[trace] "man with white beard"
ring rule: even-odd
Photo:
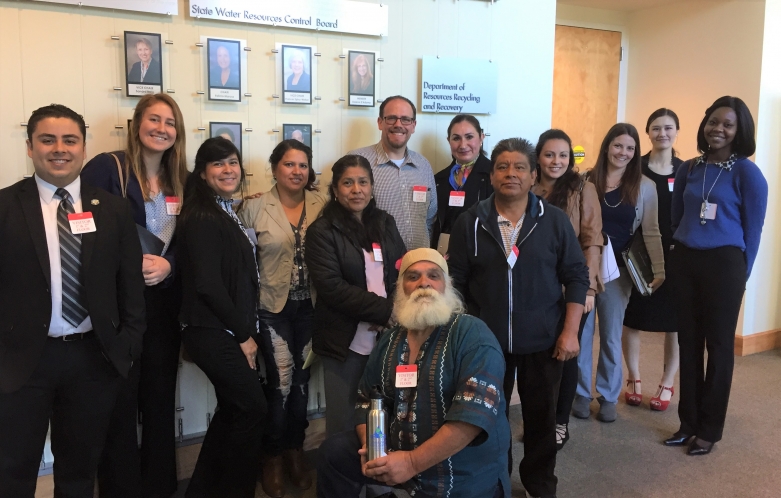
[[[393,311],[399,325],[382,334],[370,356],[359,387],[355,430],[334,435],[320,446],[317,485],[317,497],[358,497],[364,484],[378,484],[406,489],[414,497],[510,497],[510,488],[507,459],[510,437],[509,425],[504,414],[505,400],[501,388],[504,375],[504,358],[496,338],[481,320],[463,313],[463,305],[450,280],[446,261],[435,249],[421,248],[409,252],[402,258]],[[389,419],[388,455],[366,462],[366,418],[373,389],[382,393]],[[418,375],[402,376],[410,370]]]

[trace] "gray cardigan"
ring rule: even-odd
[[[636,231],[639,226],[642,226],[642,234],[645,245],[651,259],[654,278],[665,278],[664,258],[661,237],[658,222],[658,200],[656,188],[656,184],[644,174],[641,178],[640,189],[637,202],[635,208],[636,216],[633,224],[632,233]]]

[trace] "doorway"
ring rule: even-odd
[[[577,167],[581,172],[592,168],[596,161],[600,144],[608,130],[617,121],[620,63],[622,54],[621,32],[557,25],[555,34],[552,127],[562,129],[571,137],[574,147],[583,147],[582,159],[577,148],[575,152]]]

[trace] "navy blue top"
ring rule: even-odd
[[[729,171],[713,165],[697,164],[689,174],[689,160],[678,169],[675,180],[672,203],[672,224],[674,232],[673,239],[693,249],[710,249],[727,246],[734,246],[744,251],[747,264],[747,280],[750,275],[758,249],[767,206],[768,187],[767,182],[757,165],[746,158],[739,158]],[[705,224],[701,224],[700,213],[703,200],[703,179],[705,186],[705,193],[709,203],[717,205],[715,219],[707,220]],[[721,175],[716,182],[720,170]]]
[[[629,203],[621,201],[621,192],[619,188],[605,194],[604,200],[601,201],[603,232],[610,237],[617,264],[621,267],[625,266],[621,252],[627,248],[631,239],[633,224],[635,220],[635,207]]]
[[[311,92],[311,79],[309,73],[303,72],[299,79],[298,83],[294,85],[292,81],[293,81],[294,75],[292,74],[287,78],[285,87],[285,91],[292,91]]]

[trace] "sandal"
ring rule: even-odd
[[[664,411],[669,407],[670,400],[661,400],[661,395],[665,389],[671,392],[671,396],[674,395],[674,387],[668,387],[660,385],[659,386],[660,389],[658,395],[651,398],[650,402],[650,406],[651,410],[658,411]]]
[[[643,399],[643,395],[635,393],[637,392],[636,385],[642,383],[639,379],[637,380],[627,380],[627,389],[631,384],[632,388],[631,394],[629,391],[625,392],[625,399],[627,404],[631,406],[637,406],[641,405]]]

